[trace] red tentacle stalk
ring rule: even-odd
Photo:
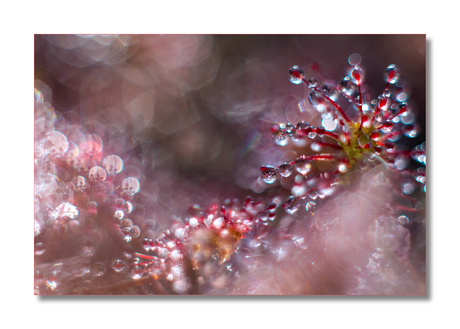
[[[326,129],[320,128],[312,128],[311,131],[318,134],[319,136],[324,135],[332,138],[338,141],[339,141],[339,135],[325,130]]]
[[[340,145],[329,143],[318,141],[315,142],[322,146],[329,147],[339,150],[342,150],[342,147]]]
[[[323,93],[320,88],[314,87],[313,89],[321,94],[330,104],[334,106],[335,109],[339,112],[342,117],[347,123],[347,124],[351,125],[352,123],[351,119],[349,118],[340,106]],[[305,80],[303,80],[307,83],[309,83]]]

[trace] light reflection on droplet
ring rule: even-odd
[[[120,260],[115,260],[112,264],[112,269],[116,272],[118,273],[124,270],[125,269],[125,265],[124,261]]]
[[[261,172],[260,176],[263,181],[268,184],[273,184],[277,179],[277,170],[272,166],[267,166],[269,165],[263,167],[267,168],[265,169]]]
[[[288,177],[292,174],[293,170],[292,164],[286,163],[279,166],[280,175],[284,177]]]
[[[316,203],[312,201],[310,201],[306,203],[305,207],[307,212],[314,212],[314,211],[316,208]]]

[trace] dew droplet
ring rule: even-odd
[[[340,83],[338,87],[338,88],[342,94],[344,94],[348,96],[351,96],[354,92],[356,88],[356,85],[351,81],[350,77],[346,76]]]
[[[224,218],[220,217],[219,217],[215,219],[212,224],[215,228],[219,229],[223,227],[225,225],[225,221]]]
[[[93,182],[101,182],[105,180],[107,176],[107,174],[105,170],[101,167],[97,166],[93,166],[89,171],[89,179]]]
[[[144,238],[141,244],[142,244],[142,247],[147,251],[151,250],[150,249],[149,239],[145,238]]]
[[[198,226],[200,223],[198,219],[199,218],[193,217],[189,219],[189,225],[194,228]]]
[[[274,141],[277,145],[284,146],[288,144],[289,140],[288,135],[285,130],[286,125],[284,124],[277,124],[279,125],[274,125],[271,130],[271,136]]]
[[[311,161],[301,156],[295,160],[295,168],[300,174],[305,175],[310,171],[312,166]]]
[[[408,126],[403,129],[403,134],[407,137],[411,138],[415,138],[419,134],[419,130],[418,126],[412,125],[410,126]]]
[[[408,225],[410,221],[408,217],[403,215],[401,216],[399,216],[397,220],[399,224],[403,226],[407,226]]]
[[[284,210],[289,214],[293,215],[294,214],[297,212],[300,206],[301,205],[297,202],[297,198],[295,196],[291,195],[285,201],[283,205]]]
[[[270,211],[269,210],[266,210],[262,211],[259,215],[259,219],[265,222],[268,221],[270,213]]]
[[[342,173],[344,173],[348,171],[348,167],[345,163],[341,163],[338,168],[338,170]]]
[[[385,81],[391,84],[394,84],[398,81],[399,77],[399,71],[396,66],[397,65],[392,64],[388,66],[387,67],[384,71],[384,72],[383,76]]]
[[[291,136],[295,134],[296,132],[296,127],[291,124],[292,123],[286,123],[285,126],[284,130],[287,134]]]
[[[118,273],[124,270],[126,265],[125,264],[123,260],[115,260],[112,264],[112,268],[114,271]]]
[[[308,81],[308,86],[309,88],[313,88],[317,86],[317,82],[315,78],[310,78]]]
[[[174,234],[178,239],[183,240],[187,238],[187,230],[184,228],[178,228],[174,233]]]
[[[38,242],[40,243],[36,243],[34,247],[34,254],[38,256],[41,255],[43,255],[46,251],[46,247],[44,243],[42,243]]]
[[[268,184],[272,184],[277,180],[277,176],[278,174],[276,168],[272,166],[268,165],[261,167],[261,174],[260,176],[263,181]]]
[[[288,177],[293,173],[293,169],[292,165],[288,163],[285,163],[281,165],[280,164],[279,169],[280,175],[284,177]]]
[[[363,83],[364,76],[364,72],[360,67],[356,66],[355,67],[351,72],[350,75],[351,77],[357,85],[359,85]]]
[[[173,261],[177,261],[181,259],[182,257],[182,253],[178,250],[173,250],[171,253],[171,258]]]
[[[139,190],[140,188],[140,184],[138,180],[136,178],[132,177],[127,177],[129,178],[124,179],[122,183],[122,186],[123,192],[127,194],[128,195],[132,195],[136,194]]]
[[[93,275],[100,276],[105,275],[107,268],[105,264],[101,262],[96,262],[98,263],[94,263],[91,267],[91,269],[90,271],[95,274]]]
[[[310,201],[306,203],[305,208],[307,212],[314,212],[316,208],[316,203],[312,201]]]
[[[312,90],[308,97],[309,101],[318,111],[323,112],[325,109],[324,102],[325,104],[325,99],[323,95],[317,91],[316,90]]]
[[[289,71],[289,78],[290,82],[294,84],[301,84],[304,77],[304,72],[296,65],[294,65]]]
[[[144,270],[142,266],[138,265],[133,265],[135,266],[130,267],[129,274],[133,279],[139,279],[143,276],[144,272]]]
[[[339,96],[339,94],[338,90],[334,87],[330,85],[323,85],[322,88],[323,94],[333,101],[337,101]]]

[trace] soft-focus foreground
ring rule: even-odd
[[[425,36],[321,36],[95,35],[48,35],[35,37],[34,223],[35,255],[34,293],[42,295],[102,294],[221,294],[226,295],[273,294],[424,295],[426,291],[425,197],[426,187],[425,166],[426,162],[424,94],[425,60]],[[406,57],[385,52],[396,45]]]

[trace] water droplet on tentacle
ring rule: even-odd
[[[268,184],[273,184],[277,179],[278,173],[275,167],[268,165],[261,167],[261,174],[260,176],[263,181]]]
[[[292,165],[288,163],[285,163],[281,165],[280,164],[279,169],[280,175],[284,177],[288,177],[293,173],[293,169]]]
[[[384,72],[383,76],[385,81],[391,84],[395,84],[398,80],[399,78],[399,71],[396,66],[397,65],[391,64],[384,70]]]
[[[294,214],[297,212],[300,206],[299,202],[298,204],[298,200],[295,196],[291,195],[285,201],[283,205],[284,210],[289,214],[293,215]]]
[[[289,78],[290,82],[294,84],[301,84],[304,77],[304,72],[296,65],[294,65],[289,71]]]
[[[312,166],[311,161],[302,156],[295,160],[295,165],[294,163],[295,168],[300,174],[305,175],[310,171]]]
[[[123,271],[125,267],[125,265],[124,261],[120,260],[115,260],[112,264],[112,269],[116,272],[118,273]]]
[[[317,82],[315,78],[310,78],[308,81],[308,86],[309,88],[313,88],[317,86]]]
[[[344,94],[348,96],[351,96],[354,92],[356,89],[356,85],[351,81],[350,77],[347,76],[342,80],[338,86],[338,88],[342,94]]]
[[[306,203],[305,207],[307,212],[314,212],[314,211],[316,208],[316,203],[312,201],[310,201]]]
[[[322,90],[324,95],[326,96],[333,101],[337,101],[339,96],[339,92],[338,91],[334,86],[328,85],[323,85]]]
[[[363,83],[364,77],[364,71],[360,68],[358,66],[354,66],[356,67],[351,71],[350,75],[351,77],[357,85],[359,85]]]
[[[289,140],[288,134],[286,131],[286,125],[284,124],[277,124],[279,125],[274,125],[271,130],[271,134],[272,138],[277,145],[284,146],[288,144]]]

